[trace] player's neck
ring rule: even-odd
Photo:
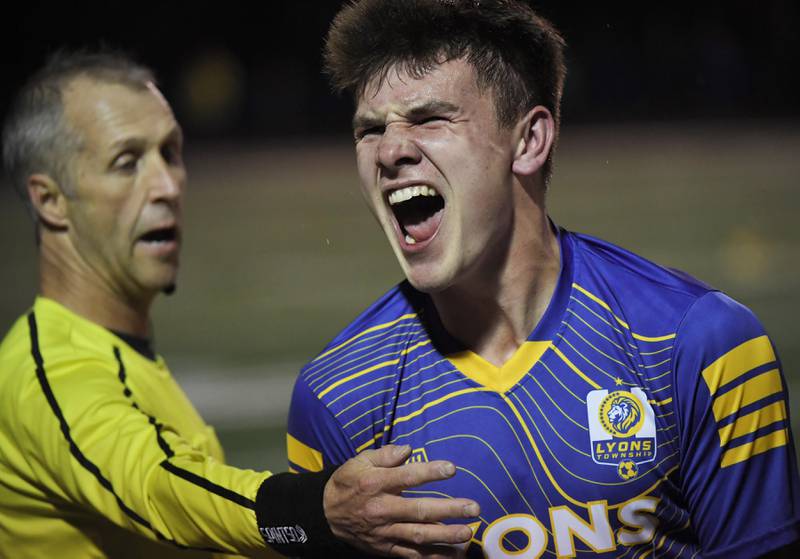
[[[139,301],[116,292],[87,268],[73,265],[55,255],[53,249],[42,244],[39,262],[39,291],[41,295],[55,301],[79,315],[107,329],[147,339],[151,335],[150,328],[149,312],[153,297],[142,297]]]
[[[527,225],[517,229],[507,254],[500,261],[483,263],[480,267],[483,275],[476,274],[457,285],[431,296],[446,331],[469,349],[496,366],[502,366],[526,340],[545,313],[557,285],[560,268],[560,249],[558,239],[546,216],[543,212],[540,219],[529,220]]]

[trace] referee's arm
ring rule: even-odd
[[[427,544],[466,542],[471,534],[467,527],[437,525],[440,520],[473,516],[472,501],[430,499],[414,500],[398,497],[403,488],[450,476],[454,470],[441,463],[413,464],[388,469],[405,461],[407,449],[389,447],[354,458],[336,471],[328,470],[313,474],[272,474],[230,467],[197,450],[169,425],[163,425],[127,400],[106,362],[82,362],[80,370],[54,371],[47,375],[47,389],[28,392],[35,401],[22,408],[31,410],[26,419],[28,437],[25,443],[42,466],[40,479],[59,499],[94,511],[117,524],[173,546],[245,554],[263,550],[266,544],[287,555],[329,555],[346,541],[372,553],[413,557],[420,551],[439,554]],[[41,413],[48,408],[54,413]]]

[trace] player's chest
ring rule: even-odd
[[[423,492],[443,496],[469,496],[478,500],[483,511],[473,527],[486,556],[509,556],[533,544],[558,552],[586,551],[611,552],[623,545],[642,545],[654,538],[658,524],[652,515],[669,507],[663,494],[672,492],[670,475],[677,467],[677,440],[671,412],[653,400],[635,377],[618,372],[623,384],[581,377],[560,360],[543,359],[511,390],[501,394],[471,382],[458,382],[437,391],[408,392],[397,399],[391,441],[413,446],[412,461],[452,460],[458,468],[456,478],[424,488]],[[581,542],[576,549],[574,535],[582,534]]]

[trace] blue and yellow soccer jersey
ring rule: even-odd
[[[360,451],[390,443],[412,445],[412,460],[449,459],[458,466],[455,478],[406,492],[411,495],[474,498],[482,505],[468,554],[475,557],[562,557],[596,555],[618,558],[753,557],[800,539],[800,490],[787,406],[786,387],[773,345],[752,313],[737,302],[687,276],[659,266],[603,241],[560,231],[562,267],[555,295],[535,331],[503,367],[494,367],[447,336],[428,297],[401,283],[363,313],[302,371],[294,391],[289,421],[288,450],[292,469],[309,472],[348,459]]]

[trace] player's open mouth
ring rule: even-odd
[[[426,185],[414,185],[392,191],[388,196],[388,200],[400,230],[401,237],[406,247],[412,247],[419,244],[423,244],[432,239],[438,230],[442,219],[445,202],[443,197],[434,189]]]

